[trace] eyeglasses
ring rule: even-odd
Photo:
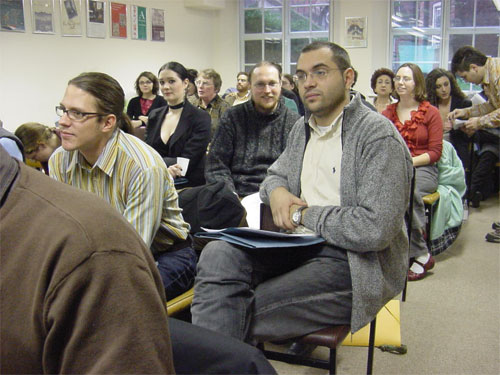
[[[265,90],[266,87],[268,87],[271,89],[275,89],[280,86],[279,82],[263,83],[265,82],[258,82],[253,85],[256,89],[261,90]]]
[[[56,114],[60,117],[62,117],[65,113],[71,120],[78,121],[83,121],[86,117],[91,116],[105,116],[106,114],[91,112],[81,112],[76,110],[68,109],[62,106],[56,106],[55,108]]]
[[[195,83],[196,86],[204,87],[208,87],[213,85],[214,84],[208,81],[206,81],[196,80]]]
[[[139,81],[139,85],[149,85],[154,83],[150,81]]]
[[[341,70],[337,68],[328,69],[324,68],[321,68],[308,73],[301,71],[297,72],[294,77],[295,82],[302,84],[306,81],[308,76],[310,75],[316,82],[324,80],[328,75],[331,71],[337,70]]]
[[[407,76],[405,77],[395,76],[397,77],[394,77],[393,81],[396,83],[402,80],[404,83],[408,83],[414,80],[412,78]]]

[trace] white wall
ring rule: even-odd
[[[238,71],[239,54],[237,31],[237,2],[227,1],[227,6],[221,11],[186,8],[183,0],[116,0],[123,3],[145,6],[151,8],[165,9],[166,31],[166,42],[139,41],[130,39],[130,32],[127,39],[109,38],[109,29],[105,39],[82,37],[61,37],[59,9],[56,5],[55,14],[56,35],[32,34],[30,14],[30,0],[24,0],[26,33],[0,32],[0,117],[6,129],[13,130],[24,122],[35,121],[51,126],[57,118],[53,109],[61,100],[68,80],[85,71],[100,71],[110,74],[119,81],[129,98],[134,92],[133,83],[140,72],[147,70],[157,73],[160,66],[167,61],[174,60],[183,63],[186,67],[200,69],[212,67],[219,71],[228,84],[234,81],[233,77]],[[216,42],[224,39],[224,45]]]
[[[133,84],[139,72],[146,70],[156,73],[162,64],[171,60],[179,61],[187,67],[199,69],[213,67],[221,74],[223,82],[221,91],[235,84],[235,76],[239,70],[240,50],[238,0],[216,0],[215,4],[225,4],[222,10],[195,9],[186,7],[184,0],[116,0],[119,2],[155,8],[165,9],[166,27],[166,42],[138,41],[130,39],[130,32],[127,39],[110,38],[108,29],[106,39],[99,39],[83,37],[61,37],[59,7],[55,9],[56,35],[33,34],[31,29],[30,0],[24,0],[26,33],[0,32],[0,118],[7,129],[14,130],[24,122],[37,121],[51,126],[57,118],[53,109],[61,100],[68,80],[84,71],[100,71],[110,74],[120,82],[129,98],[134,93]],[[334,42],[344,45],[343,34],[344,16],[368,16],[368,48],[348,49],[352,62],[360,74],[355,88],[368,96],[372,93],[369,82],[372,72],[379,67],[386,66],[388,60],[389,0],[335,0],[333,10]],[[201,3],[209,3],[214,1],[197,0]]]

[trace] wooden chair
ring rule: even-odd
[[[173,316],[190,307],[191,306],[194,294],[194,287],[175,298],[166,302],[168,316]]]
[[[333,325],[296,339],[301,343],[329,348],[329,360],[325,360],[266,350],[263,343],[262,346],[265,356],[271,360],[275,360],[292,364],[297,364],[317,368],[329,370],[329,374],[336,374],[336,358],[337,348],[349,334],[350,329],[350,325]],[[376,321],[376,317],[370,324],[370,332],[368,349],[367,374],[372,374]],[[270,230],[278,230],[272,219],[272,214],[269,206],[261,204],[261,229]]]
[[[425,214],[427,219],[426,222],[426,241],[429,251],[431,251],[431,229],[432,219],[435,208],[436,208],[440,198],[440,195],[438,191],[433,193],[425,196],[424,195],[423,200],[425,208]]]

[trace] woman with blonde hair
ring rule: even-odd
[[[53,152],[61,145],[59,130],[55,128],[51,128],[42,124],[35,122],[30,122],[21,125],[16,129],[15,134],[21,141],[24,146],[25,158],[40,162],[46,174],[48,174],[48,161]]]

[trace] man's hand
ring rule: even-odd
[[[168,170],[171,176],[174,178],[182,176],[182,168],[179,164],[175,164],[168,167]]]
[[[462,118],[462,119],[466,119],[467,117],[467,111],[464,109],[455,109],[455,110],[449,113],[448,116],[448,120],[453,124],[455,119]]]
[[[142,115],[138,117],[140,121],[142,121],[146,126],[148,123],[148,116],[144,116]]]
[[[480,126],[479,117],[475,117],[470,119],[464,124],[464,126],[463,127],[465,132],[469,137],[475,133],[476,131],[480,129]]]
[[[274,223],[280,228],[287,230],[295,230],[295,225],[291,221],[290,217],[291,209],[292,205],[303,206],[307,206],[307,203],[303,201],[299,198],[291,193],[283,187],[278,187],[271,192],[270,199],[270,204]]]

